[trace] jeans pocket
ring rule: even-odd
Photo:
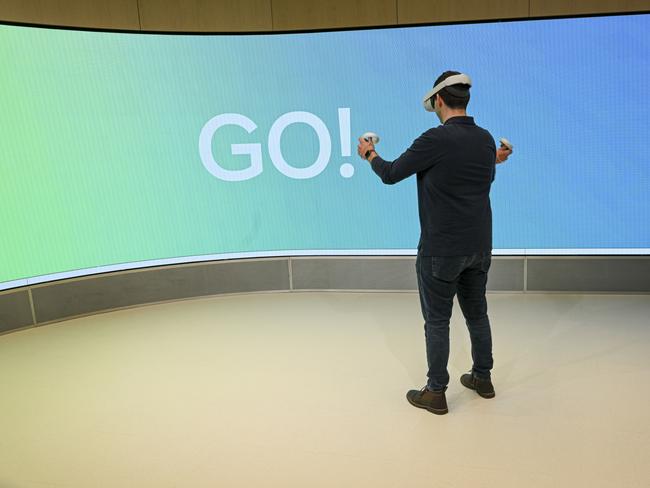
[[[437,256],[432,258],[432,273],[434,277],[443,281],[451,282],[456,280],[460,274],[465,268],[469,257],[463,256]]]

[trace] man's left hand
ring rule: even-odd
[[[512,150],[504,146],[502,146],[497,149],[496,154],[496,164],[499,164],[505,162],[512,153]]]

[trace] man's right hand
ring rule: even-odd
[[[370,141],[367,140],[360,137],[359,139],[359,144],[357,150],[358,153],[361,158],[370,161],[374,158],[373,153],[376,155],[375,149],[374,148],[374,144]],[[369,157],[366,159],[366,153],[369,153]]]

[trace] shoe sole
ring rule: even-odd
[[[484,394],[477,391],[477,394],[483,398],[490,399],[495,397],[495,393],[490,393]]]
[[[409,403],[417,408],[425,409],[431,413],[438,415],[443,415],[448,413],[448,409],[435,409],[431,407],[428,407],[417,404],[411,401],[411,400],[407,395],[407,399]]]
[[[490,399],[495,397],[495,392],[487,393],[482,393],[478,391],[475,387],[465,384],[461,379],[461,384],[467,388],[474,391],[480,396],[483,398]]]

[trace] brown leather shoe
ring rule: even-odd
[[[476,391],[478,395],[484,398],[491,398],[495,397],[495,392],[494,388],[490,379],[484,379],[474,376],[472,372],[461,375],[460,381],[463,385],[468,388]]]
[[[441,415],[448,413],[448,409],[445,394],[445,390],[435,392],[428,390],[426,386],[420,390],[411,390],[407,392],[406,398],[413,406],[425,409],[434,414]]]

